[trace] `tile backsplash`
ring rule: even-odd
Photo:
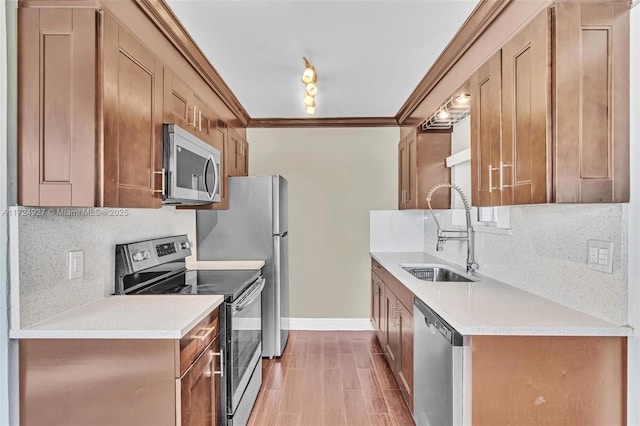
[[[424,245],[424,212],[420,210],[372,210],[370,213],[370,251],[392,252],[413,251],[423,251]]]
[[[26,327],[65,311],[114,293],[115,244],[185,233],[195,241],[195,212],[191,210],[178,210],[173,207],[164,207],[160,209],[114,209],[122,215],[110,215],[110,209],[45,209],[42,216],[21,215],[15,211],[28,209],[15,207],[10,222],[11,266],[11,328]],[[84,277],[68,280],[67,262],[68,252],[74,250],[84,250]],[[84,215],[87,211],[95,211],[99,214]]]
[[[510,230],[482,230],[476,225],[476,259],[480,266],[480,273],[572,308],[621,325],[627,323],[628,280],[627,275],[627,204],[568,204],[562,205],[519,206],[506,207],[510,216]],[[429,212],[421,211],[424,221],[423,226],[408,224],[406,219],[397,213],[394,221],[392,213],[386,212],[385,220],[373,219],[379,213],[372,211],[372,251],[411,251],[407,250],[392,250],[392,245],[374,244],[374,235],[392,237],[391,229],[402,227],[405,234],[410,235],[424,231],[423,251],[463,266],[466,262],[466,245],[462,242],[445,242],[443,251],[436,252],[436,226]],[[613,241],[613,274],[595,271],[587,268],[587,239]],[[442,227],[450,227],[452,214],[450,210],[440,210],[435,212]],[[374,223],[386,230],[373,229]],[[406,226],[413,226],[414,232],[410,231]],[[415,245],[415,239],[411,238],[411,246]]]

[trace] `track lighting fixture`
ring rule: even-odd
[[[306,113],[310,115],[314,115],[316,107],[315,102],[315,98],[318,89],[316,84],[317,80],[317,74],[315,68],[309,61],[307,58],[303,57],[304,64],[305,68],[300,79],[305,86],[305,95],[304,102]]]

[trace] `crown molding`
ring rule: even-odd
[[[306,127],[397,127],[398,123],[394,117],[347,117],[343,118],[252,118],[249,123],[248,127],[253,128],[275,128]]]
[[[433,89],[472,45],[513,0],[481,0],[474,10],[447,46],[439,56],[426,74],[396,114],[395,118],[400,125],[404,125],[421,103]]]
[[[190,63],[244,127],[249,123],[250,117],[248,113],[194,41],[164,0],[133,0],[138,7],[145,13],[170,41]]]

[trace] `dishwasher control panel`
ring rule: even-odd
[[[415,297],[414,306],[424,315],[426,326],[430,329],[432,333],[439,333],[454,346],[462,346],[463,340],[462,335],[424,303],[419,299]]]

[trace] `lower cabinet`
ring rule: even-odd
[[[413,294],[375,261],[372,259],[372,310],[371,317],[375,332],[406,403],[412,412],[414,403],[413,398]]]
[[[471,424],[476,425],[577,425],[627,425],[626,419],[627,338],[611,336],[471,336],[470,348],[471,366],[470,378],[471,400]]]
[[[626,425],[627,338],[612,336],[543,336],[475,335],[464,339],[461,395],[463,415],[472,425],[504,425],[508,424],[527,425],[549,424],[594,425]],[[372,301],[371,320],[377,337],[403,396],[412,413],[425,402],[414,399],[414,353],[413,294],[376,261],[372,258]],[[417,370],[416,374],[428,374]]]
[[[180,340],[165,339],[23,339],[19,341],[20,425],[67,425],[118,426],[137,425],[172,426],[220,425],[220,363],[217,308],[198,324]]]
[[[220,382],[219,377],[216,373],[220,371],[219,356],[219,341],[217,336],[179,380],[180,384],[180,395],[181,399],[180,410],[176,423],[184,426],[205,425],[212,425],[214,418],[219,425],[220,407],[220,402],[215,399],[219,393]]]

